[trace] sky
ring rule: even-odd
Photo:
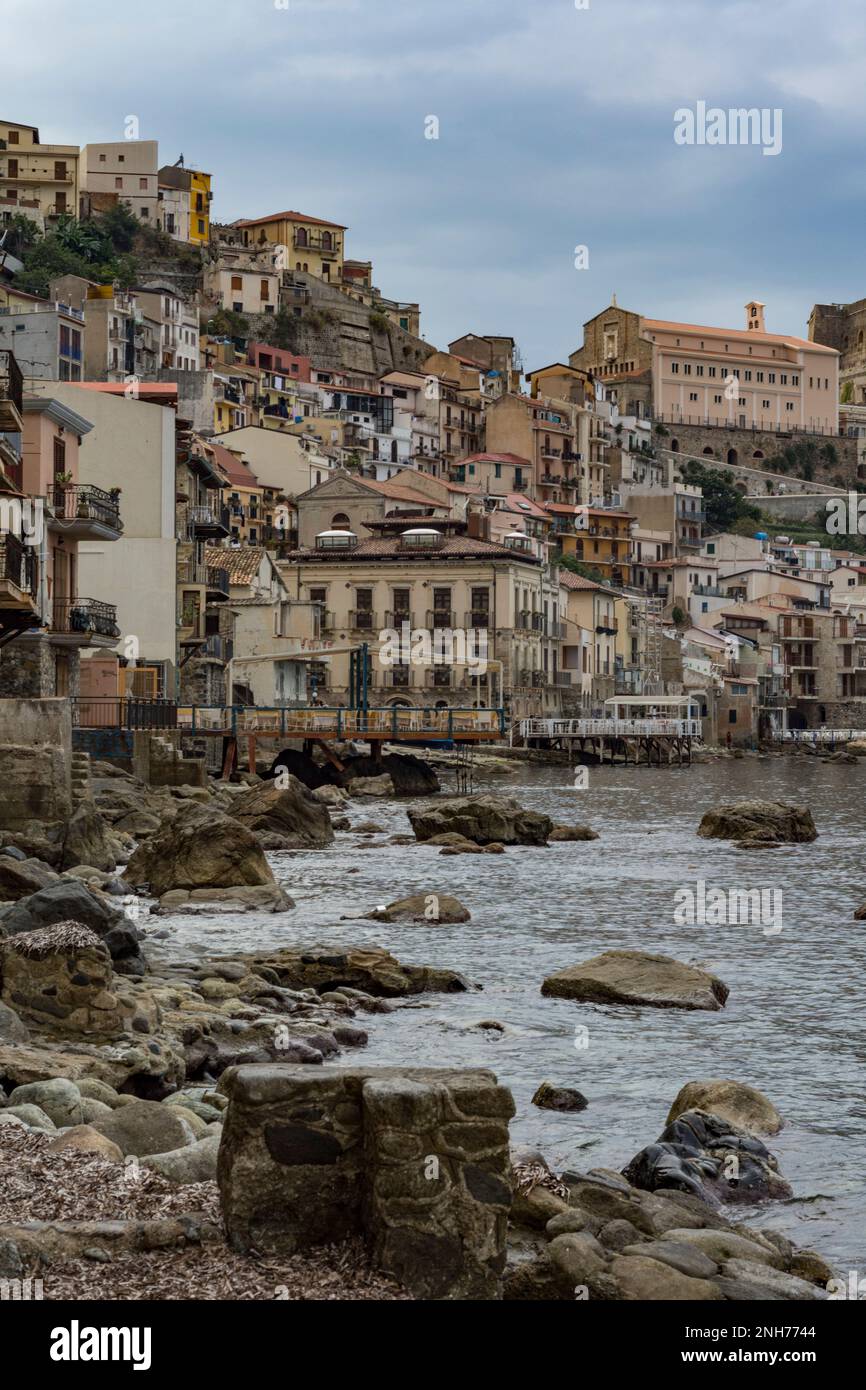
[[[513,335],[528,369],[563,359],[582,343],[582,324],[612,301],[648,316],[744,328],[747,299],[765,301],[767,330],[805,336],[811,304],[863,298],[862,231],[866,171],[862,133],[866,127],[866,4],[861,0],[453,0],[152,0],[139,6],[124,0],[0,0],[0,30],[4,53],[0,118],[37,124],[44,142],[79,144],[122,139],[128,116],[138,117],[140,137],[160,140],[160,163],[184,159],[213,173],[213,217],[220,222],[292,209],[347,225],[347,255],[373,261],[375,285],[388,298],[419,301],[423,336],[438,347],[468,332]],[[781,151],[767,156],[759,144],[677,144],[675,112],[711,108],[781,111]]]

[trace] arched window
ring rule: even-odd
[[[713,449],[709,446],[705,446],[702,452],[704,456],[713,456]]]
[[[337,513],[332,517],[331,524],[331,529],[350,529],[350,520],[349,516],[343,513]]]
[[[679,452],[679,441],[676,439],[671,439],[671,452]]]
[[[322,234],[322,248],[329,250],[332,248],[332,234],[328,231],[324,231]]]
[[[727,463],[730,465],[738,465],[738,451],[734,448],[730,448],[727,452]]]
[[[763,459],[765,456],[763,451],[759,449],[755,449],[752,456],[755,459]]]
[[[296,233],[296,245],[306,247],[308,244],[308,239],[307,230],[301,226]]]

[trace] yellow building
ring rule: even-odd
[[[626,512],[610,508],[576,507],[559,504],[548,504],[548,509],[555,518],[556,536],[563,555],[570,556],[590,567],[612,584],[622,585],[630,583],[630,556],[632,516]]]
[[[44,218],[66,215],[78,216],[79,194],[79,163],[80,151],[78,146],[41,144],[38,128],[12,122],[0,122],[0,196],[6,208],[17,203],[24,211],[37,212]]]
[[[245,246],[254,247],[270,243],[285,247],[284,263],[278,268],[309,273],[340,287],[343,277],[346,226],[289,210],[267,216],[254,219],[239,219],[233,225],[242,231]]]
[[[158,183],[160,188],[184,191],[189,194],[189,243],[196,245],[207,245],[210,239],[210,205],[213,197],[211,185],[212,177],[209,173],[176,164],[160,168],[158,175]]]

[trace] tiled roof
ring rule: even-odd
[[[238,227],[253,226],[283,220],[305,223],[337,228],[341,230],[346,230],[345,226],[321,218],[307,216],[296,211],[288,210],[253,219],[238,219],[233,225]]]
[[[459,466],[476,462],[502,462],[530,468],[532,462],[527,458],[510,453],[483,452],[470,455],[459,460]]]
[[[318,559],[329,562],[335,560],[349,563],[360,560],[394,558],[407,561],[418,559],[427,564],[436,558],[457,559],[501,559],[518,560],[537,563],[535,557],[517,553],[512,548],[466,536],[444,537],[442,544],[428,549],[414,548],[408,549],[400,544],[400,538],[364,540],[351,549],[342,550],[303,548],[291,552],[287,558],[291,560],[303,560]]]
[[[229,449],[211,440],[207,442],[207,448],[212,451],[216,462],[226,475],[232,485],[251,488],[259,487],[258,479],[249,466],[244,460],[240,459]]]
[[[566,569],[559,569],[559,582],[565,588],[571,590],[595,590],[607,593],[611,592],[608,588]]]
[[[689,335],[701,333],[709,336],[722,337],[744,342],[775,343],[808,349],[827,354],[838,356],[837,351],[815,342],[788,335],[761,333],[754,330],[738,330],[685,323],[642,318],[642,328],[649,331],[681,331]]]
[[[231,584],[250,584],[256,575],[267,552],[263,547],[244,546],[237,548],[225,548],[207,546],[206,551],[206,564],[210,567],[227,569]]]

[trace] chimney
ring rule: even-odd
[[[746,306],[747,330],[761,333],[765,333],[764,314],[765,304],[759,301],[749,301]]]

